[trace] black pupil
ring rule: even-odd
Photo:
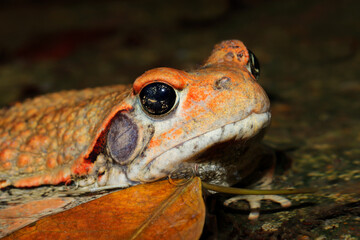
[[[170,86],[164,83],[158,82],[149,84],[142,89],[140,93],[140,100],[143,107],[149,114],[156,115],[160,115],[168,113],[173,107],[175,103],[176,99],[176,94],[174,89]]]
[[[249,50],[248,49],[249,53],[249,57],[251,72],[253,76],[257,79],[259,78],[260,74],[260,66],[259,62],[254,54]]]

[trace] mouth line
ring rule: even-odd
[[[247,117],[224,125],[220,127],[206,132],[200,135],[195,136],[170,148],[164,152],[152,158],[146,166],[147,169],[160,168],[156,166],[156,162],[165,162],[161,160],[167,161],[168,169],[172,169],[172,165],[181,162],[186,161],[209,148],[216,144],[228,141],[233,139],[237,140],[250,138],[258,133],[262,129],[268,126],[270,122],[270,112],[266,112],[264,113],[252,113]]]

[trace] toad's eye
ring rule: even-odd
[[[259,79],[260,73],[260,66],[259,62],[254,54],[249,50],[248,49],[249,55],[249,57],[248,68],[251,73],[255,78],[257,80]]]
[[[170,85],[160,82],[154,82],[156,83],[151,83],[147,85],[141,90],[139,95],[142,106],[144,110],[148,113],[152,115],[161,115],[169,113],[173,108],[175,104],[177,99],[177,95],[174,89]]]

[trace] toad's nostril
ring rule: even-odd
[[[214,84],[214,89],[220,90],[227,89],[227,90],[231,88],[230,87],[232,84],[231,79],[232,78],[228,77],[225,76],[221,78],[216,80]]]
[[[225,55],[225,59],[228,61],[233,61],[234,55],[234,53],[233,52],[229,52]]]

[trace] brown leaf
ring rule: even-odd
[[[71,202],[72,198],[48,198],[50,199],[37,200],[31,201],[27,203],[22,204],[8,207],[4,209],[1,209],[0,214],[0,236],[3,236],[29,224],[38,220],[40,215],[48,213],[46,212],[56,211],[56,209],[59,209]]]
[[[174,184],[170,184],[167,180],[148,184],[144,184],[133,187],[112,193],[103,197],[81,205],[67,211],[43,218],[35,223],[20,230],[8,236],[4,239],[116,239],[198,239],[201,234],[205,217],[205,207],[202,197],[201,186],[201,182],[199,178],[194,179],[182,185]]]

